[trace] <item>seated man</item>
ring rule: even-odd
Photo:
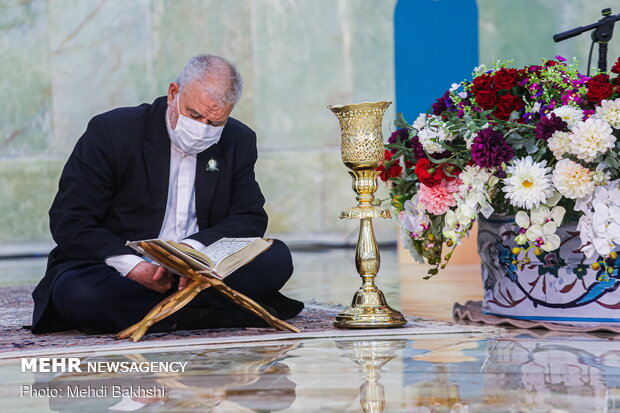
[[[50,252],[46,274],[33,293],[35,303],[32,332],[37,333],[76,329],[91,333],[116,333],[137,322],[157,303],[186,284],[186,280],[175,278],[162,267],[146,261],[124,244],[128,240],[158,238],[183,242],[197,250],[224,237],[262,237],[266,229],[267,216],[263,208],[264,198],[255,179],[254,165],[257,158],[256,135],[249,127],[229,116],[241,95],[242,79],[236,68],[222,57],[203,55],[190,59],[175,81],[169,85],[167,96],[158,98],[151,104],[120,108],[95,116],[76,145],[61,175],[58,192],[49,212],[51,233],[58,246]],[[293,269],[290,252],[284,243],[276,240],[271,248],[225,279],[226,284],[260,303],[275,316],[284,319],[297,315],[303,309],[303,303],[283,296],[279,291],[291,276]],[[266,325],[262,319],[238,307],[211,288],[202,292],[186,307],[155,325],[150,331]]]

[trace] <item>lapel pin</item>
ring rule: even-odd
[[[214,159],[213,158],[208,161],[206,170],[209,171],[218,171],[218,162]]]

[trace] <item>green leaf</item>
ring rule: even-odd
[[[401,129],[408,128],[408,126],[409,126],[404,117],[403,113],[400,112],[396,114],[396,121],[395,119],[394,124],[397,128]]]
[[[510,114],[509,121],[514,121],[520,118],[520,113],[518,111],[514,111]]]

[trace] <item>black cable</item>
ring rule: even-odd
[[[591,60],[593,51],[594,43],[595,45],[595,40],[592,40],[592,41],[589,53],[587,67],[587,74],[586,74],[589,78],[590,74]]]

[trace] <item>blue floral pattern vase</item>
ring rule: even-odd
[[[549,252],[543,251],[538,257],[531,252],[528,256],[531,261],[526,264],[512,250],[518,246],[514,240],[519,229],[511,216],[493,214],[487,219],[479,218],[478,251],[480,256],[484,292],[483,312],[487,314],[534,321],[551,322],[589,327],[593,325],[609,323],[620,323],[620,279],[619,273],[620,257],[608,264],[613,270],[610,275],[603,267],[595,271],[591,264],[602,258],[595,255],[588,260],[580,250],[581,243],[575,223],[568,222],[557,229],[561,240],[561,246],[557,250]]]

